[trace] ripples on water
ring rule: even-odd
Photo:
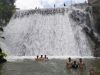
[[[37,62],[33,60],[29,59],[24,59],[23,61],[19,60],[11,62],[3,63],[5,64],[0,65],[0,75],[78,75],[77,72],[78,74],[78,70],[72,70],[71,72],[66,69],[66,60],[54,59],[48,60],[50,61],[42,62]],[[96,72],[96,74],[94,75],[100,75],[100,59],[84,59],[84,61],[86,65],[86,70],[83,70],[85,71],[80,74],[83,75],[89,75],[89,72],[88,72],[91,65],[93,66]],[[76,58],[75,60],[77,60]]]

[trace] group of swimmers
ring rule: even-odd
[[[80,58],[78,62],[76,61],[72,61],[71,57],[70,59],[69,57],[68,60],[66,63],[66,67],[69,71],[73,70],[71,69],[78,70],[78,75],[82,75],[81,72],[83,72],[86,67],[85,64],[81,58]],[[34,59],[39,62],[46,61],[48,60],[48,58],[45,54],[44,57],[42,54],[39,58],[38,54],[37,57]],[[89,75],[96,75],[94,74],[95,72],[93,68],[92,66],[89,70]]]
[[[66,63],[66,67],[68,70],[75,69],[73,70],[78,70],[79,71],[79,75],[82,75],[80,73],[86,68],[85,64],[81,58],[80,57],[79,62],[73,61],[72,62],[71,58],[68,58],[68,61]],[[94,74],[95,72],[93,68],[92,66],[89,70],[89,75],[96,75]]]
[[[73,69],[71,68],[76,69],[81,69],[82,70],[85,66],[85,65],[81,58],[80,58],[78,63],[75,61],[72,62],[71,58],[68,58],[68,63],[67,61],[66,65],[68,69]]]
[[[38,54],[36,59],[35,57],[36,62],[37,61],[44,61],[48,60],[48,58],[45,54],[43,58],[43,55],[42,54],[39,58]]]

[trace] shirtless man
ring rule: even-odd
[[[66,66],[68,75],[73,75],[71,74],[72,72],[72,62],[70,57],[69,56],[67,63],[66,61]]]
[[[89,75],[95,75],[95,71],[93,67],[91,67],[89,71]]]
[[[79,60],[79,64],[78,62],[79,66],[79,70],[81,70],[82,71],[85,67],[85,63],[83,62],[81,58]]]
[[[80,67],[79,66],[75,60],[72,65],[72,68],[76,70]]]
[[[78,66],[79,64],[79,75],[83,75],[84,74],[85,64],[80,57],[79,61]]]
[[[68,62],[66,62],[66,65],[67,69],[71,69],[72,67],[72,63],[71,58],[68,58]]]
[[[38,59],[41,61],[44,61],[43,55],[41,55],[42,56]]]
[[[46,62],[48,59],[48,58],[45,54],[44,58]]]
[[[37,61],[39,60],[39,56],[37,54],[37,58],[34,59]]]

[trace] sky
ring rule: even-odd
[[[54,3],[56,7],[60,7],[64,5],[62,4],[66,3],[67,6],[68,4],[73,3],[81,3],[87,1],[85,0],[16,0],[16,3],[15,1],[16,8],[20,8],[21,10],[26,9],[35,9],[36,7],[41,8],[52,8],[54,5]]]

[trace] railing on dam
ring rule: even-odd
[[[47,15],[52,15],[60,13],[60,14],[64,14],[66,10],[67,12],[68,10],[68,8],[50,8],[46,9],[38,9],[30,10],[16,11],[16,12],[13,17],[16,18],[21,17],[28,16],[32,14],[36,14]]]

